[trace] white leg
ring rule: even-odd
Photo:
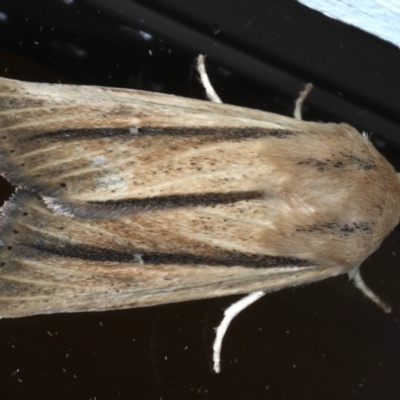
[[[223,339],[228,328],[232,320],[242,311],[260,298],[265,295],[265,292],[261,291],[251,293],[230,306],[224,313],[224,317],[220,324],[216,329],[216,335],[213,347],[213,361],[214,365],[213,367],[215,372],[218,373],[220,372],[220,356],[222,344]]]
[[[313,88],[313,85],[310,83],[308,83],[303,91],[301,91],[298,98],[295,103],[294,118],[298,120],[302,120],[302,112],[301,114],[303,104],[306,98],[309,94]]]
[[[365,283],[362,278],[359,268],[356,269],[356,270],[349,271],[348,274],[350,278],[354,283],[357,288],[360,289],[363,294],[371,300],[385,312],[388,313],[392,312],[391,311],[391,307],[382,301]]]
[[[216,329],[216,335],[213,347],[213,356],[214,370],[216,373],[220,373],[220,357],[223,339],[228,328],[232,320],[242,311],[263,296],[266,292],[260,291],[251,293],[230,306],[224,313],[224,317],[220,324]],[[205,67],[205,55],[199,55],[198,58],[197,68],[199,73],[201,82],[206,92],[206,94],[209,100],[215,103],[222,103],[222,102],[210,82]]]
[[[211,84],[206,71],[205,66],[205,56],[203,55],[199,55],[197,61],[197,67],[200,77],[201,82],[206,92],[206,94],[209,100],[215,103],[222,103],[221,99],[219,97]]]

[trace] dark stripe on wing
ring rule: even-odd
[[[139,248],[129,252],[98,248],[93,246],[63,243],[56,247],[36,245],[30,245],[26,246],[28,250],[32,249],[36,252],[44,255],[49,254],[64,258],[73,258],[88,261],[143,264],[168,265],[176,264],[185,265],[206,265],[216,267],[230,267],[237,266],[254,269],[284,267],[311,267],[316,265],[313,262],[292,257],[271,256],[259,254],[240,253],[232,251],[218,251],[218,255],[214,256],[206,256],[187,253],[176,253],[172,254],[159,252],[149,252],[143,251]]]
[[[241,140],[268,137],[284,138],[302,133],[302,131],[285,130],[251,127],[236,128],[232,127],[201,127],[197,128],[193,127],[167,127],[145,126],[131,126],[124,128],[109,128],[69,129],[38,133],[29,136],[28,140],[49,139],[73,140],[106,138],[113,137],[123,137],[130,139],[139,136],[151,136],[166,135],[188,137],[209,135],[211,140],[215,141],[226,140]]]
[[[335,169],[357,169],[367,171],[373,170],[377,170],[377,166],[374,160],[367,158],[363,159],[356,157],[352,155],[341,153],[340,156],[333,155],[332,159],[327,158],[327,159],[308,158],[297,162],[297,165],[309,167],[310,166],[314,167],[317,171],[323,173],[328,172]]]
[[[88,201],[87,204],[91,207],[101,207],[135,210],[147,210],[166,209],[186,207],[204,206],[214,206],[220,204],[230,204],[245,200],[261,199],[265,197],[265,193],[262,191],[233,191],[225,193],[213,192],[206,193],[182,194],[158,196],[143,198],[138,198],[118,200],[98,201]]]
[[[302,227],[296,228],[296,232],[300,232],[315,233],[319,235],[323,234],[336,235],[340,237],[344,237],[352,235],[369,235],[373,234],[374,230],[374,223],[370,221],[350,221],[346,222],[335,220],[330,221],[318,224],[303,225]]]
[[[266,198],[266,194],[262,191],[232,191],[225,193],[181,194],[128,199],[100,201],[88,201],[81,204],[75,204],[71,205],[55,198],[46,198],[45,202],[50,208],[58,213],[72,215],[81,218],[117,218],[131,215],[137,213],[150,211],[181,208],[188,207],[211,207],[223,204],[231,204],[242,201],[262,199]]]

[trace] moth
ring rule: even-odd
[[[8,318],[50,313],[109,310],[153,305],[252,292],[263,293],[305,284],[346,273],[353,277],[357,285],[375,302],[388,309],[362,282],[359,268],[363,261],[374,252],[400,219],[400,181],[397,173],[366,137],[347,124],[318,123],[230,105],[128,89],[23,82],[0,77],[0,171],[18,190],[1,210],[0,235],[0,317]]]

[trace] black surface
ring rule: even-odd
[[[398,399],[400,395],[398,372],[400,368],[400,282],[398,259],[400,236],[396,230],[376,254],[367,260],[362,270],[365,279],[395,310],[387,316],[366,299],[343,277],[294,290],[290,289],[266,296],[240,315],[230,327],[222,352],[222,373],[216,376],[211,370],[211,346],[215,327],[219,322],[223,311],[236,297],[102,313],[65,314],[0,321],[0,399],[200,399]],[[1,76],[43,82],[58,82],[129,87],[201,98],[203,92],[193,68],[195,56],[200,52],[209,53],[208,70],[214,85],[224,102],[290,115],[298,92],[305,82],[311,81],[317,86],[305,105],[304,119],[348,122],[370,133],[375,144],[398,167],[398,158],[400,104],[398,63],[400,51],[392,46],[357,30],[328,19],[292,1],[215,1],[184,2],[180,0],[131,2],[119,0],[107,1],[19,1],[3,0],[0,5],[0,72]],[[9,196],[11,188],[4,183],[1,189],[3,198]]]

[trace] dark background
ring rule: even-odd
[[[238,297],[232,297],[129,310],[98,313],[62,314],[0,321],[0,399],[209,399],[325,399],[368,399],[398,400],[400,396],[400,280],[398,259],[400,236],[396,229],[376,253],[365,262],[362,270],[365,281],[393,307],[393,314],[386,315],[357,291],[345,276],[297,289],[288,289],[266,296],[237,317],[229,329],[222,350],[222,373],[216,376],[211,369],[211,348],[215,326],[219,323],[224,309]],[[305,104],[304,118],[319,121],[345,121],[371,134],[374,143],[399,170],[400,118],[400,50],[366,33],[327,18],[293,1],[239,0],[164,1],[90,0],[2,0],[0,7],[0,76],[26,80],[125,87],[202,98],[203,90],[199,84],[193,66],[198,53],[208,54],[207,65],[212,82],[224,102],[291,115],[295,97],[307,81],[317,86]],[[1,196],[8,199],[13,188],[1,181]]]

